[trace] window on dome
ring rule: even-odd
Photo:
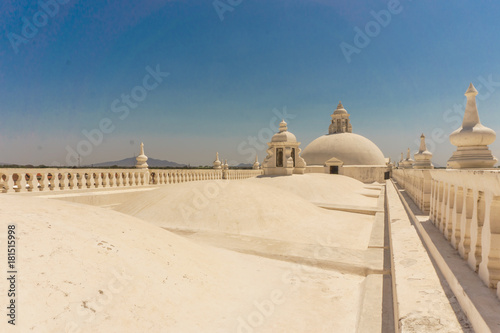
[[[291,155],[291,156],[293,160],[293,167],[295,167],[295,163],[296,159],[295,154],[295,148],[292,148]]]

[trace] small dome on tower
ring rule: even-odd
[[[296,136],[290,132],[288,132],[287,124],[283,119],[280,125],[279,132],[274,135],[271,140],[271,142],[297,142]]]
[[[347,112],[345,108],[343,106],[341,101],[339,101],[339,103],[336,110],[335,110],[333,114],[347,114]]]

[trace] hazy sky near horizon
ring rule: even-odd
[[[0,41],[0,163],[61,165],[76,164],[76,155],[80,154],[83,165],[137,156],[141,140],[149,157],[196,165],[211,165],[217,151],[232,164],[253,161],[256,152],[262,162],[265,155],[265,145],[283,117],[304,148],[317,137],[327,133],[331,115],[340,99],[350,114],[354,132],[367,137],[379,146],[385,156],[398,160],[401,152],[418,150],[420,133],[426,134],[437,165],[444,165],[455,149],[449,142],[447,135],[460,126],[465,104],[464,93],[472,81],[478,90],[478,108],[482,123],[500,133],[500,26],[498,1],[422,1],[230,0],[203,1],[149,0],[142,1],[122,0],[43,0],[39,1],[5,0],[0,4],[0,21],[3,32]],[[491,146],[495,156],[500,157],[500,142]]]

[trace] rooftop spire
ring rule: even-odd
[[[221,164],[222,164],[219,158],[219,154],[217,151],[216,155],[216,159],[213,163],[213,168],[216,169],[221,169]]]
[[[425,135],[422,133],[420,138],[420,142],[419,153],[423,152],[427,150],[425,139]]]
[[[425,134],[424,136],[423,132],[420,138],[420,145],[419,150],[418,152],[414,154],[415,163],[413,164],[413,168],[416,169],[432,169],[433,167],[432,163],[431,162],[432,157],[432,153],[427,150],[425,139]]]
[[[260,164],[258,160],[258,156],[256,153],[255,160],[255,161],[252,167],[255,171],[256,170],[260,168]]]
[[[465,128],[471,128],[480,123],[476,102],[476,96],[478,92],[475,88],[471,82],[468,89],[465,93],[466,98],[467,96],[467,104],[465,110],[463,122],[462,127]]]
[[[149,167],[148,166],[147,162],[148,158],[145,154],[144,151],[144,145],[141,141],[140,149],[140,153],[136,158],[137,163],[136,164],[136,168],[144,169]]]
[[[472,83],[473,82],[471,82],[468,88],[468,89],[465,94],[467,96],[469,94],[473,94],[475,97],[478,93],[478,91],[477,91]]]
[[[476,103],[476,95],[479,94],[471,82],[465,94],[467,101],[462,126],[450,134],[450,142],[457,147],[457,151],[453,153],[452,157],[448,160],[447,167],[460,169],[463,168],[492,168],[498,160],[492,154],[488,147],[491,144],[495,141],[496,135],[495,131],[481,124]]]

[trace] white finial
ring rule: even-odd
[[[148,168],[148,164],[146,162],[148,159],[144,152],[144,145],[141,141],[140,150],[140,154],[136,158],[137,163],[136,164],[136,168],[142,168],[140,169]]]
[[[283,118],[282,123],[281,121],[279,131],[280,133],[288,130],[287,125],[287,124]]]
[[[260,168],[260,164],[258,160],[258,156],[256,153],[255,161],[252,167],[255,171],[256,170]]]
[[[467,97],[467,95],[471,95],[475,96],[478,95],[478,92],[472,83],[473,82],[471,82],[465,94]]]
[[[476,95],[479,94],[471,82],[469,87],[465,94],[467,98],[467,103],[465,111],[464,116],[462,127],[465,128],[471,128],[480,123],[476,102]]]
[[[219,154],[217,151],[216,155],[216,159],[213,163],[213,168],[216,169],[221,169],[221,161],[219,159]]]
[[[425,135],[422,133],[420,139],[420,143],[419,152],[423,152],[427,150],[425,139]]]

